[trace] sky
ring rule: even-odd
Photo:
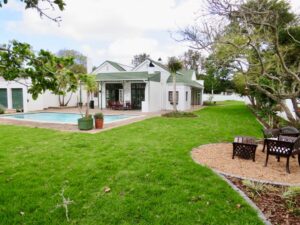
[[[195,23],[196,19],[200,20],[197,15],[205,9],[205,0],[88,0],[66,0],[66,6],[65,11],[53,10],[46,6],[41,6],[47,8],[46,13],[54,17],[61,16],[62,20],[59,25],[45,17],[41,18],[35,10],[29,9],[25,10],[24,5],[18,0],[9,0],[9,3],[0,9],[0,43],[6,43],[14,39],[31,44],[35,50],[46,49],[55,53],[62,49],[73,49],[81,52],[86,55],[94,66],[97,66],[106,60],[116,61],[130,66],[133,55],[145,52],[149,54],[155,60],[162,58],[165,62],[169,56],[181,56],[188,48],[187,43],[177,42],[171,37],[171,33],[176,31],[184,27]],[[300,12],[300,0],[290,0],[294,11]]]

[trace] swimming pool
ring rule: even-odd
[[[19,120],[30,121],[42,122],[51,123],[56,123],[73,124],[77,124],[77,120],[82,117],[81,116],[80,114],[72,113],[66,113],[46,112],[40,112],[36,113],[30,113],[12,114],[0,116],[0,118],[7,118]],[[136,115],[104,115],[104,123],[106,124],[123,120],[134,117],[136,117]]]

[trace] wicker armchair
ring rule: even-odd
[[[264,140],[263,148],[262,152],[266,151],[265,150],[266,144],[266,139],[271,138],[278,138],[280,134],[280,129],[263,129],[262,132],[263,132]]]
[[[298,162],[300,166],[300,137],[299,137],[294,141],[292,141],[285,136],[281,136],[280,135],[279,140],[273,139],[266,139],[267,153],[266,159],[265,166],[267,166],[269,155],[275,155],[277,158],[279,162],[281,156],[287,158],[286,169],[287,173],[290,173],[289,165],[289,161],[291,156],[298,155]]]

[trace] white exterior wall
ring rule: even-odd
[[[241,97],[240,95],[236,94],[226,95],[218,94],[214,94],[213,97],[212,101],[225,101],[229,100],[242,101],[247,101],[247,98],[245,97]],[[203,94],[203,101],[208,101],[211,95],[212,94]]]
[[[182,111],[189,110],[191,107],[191,88],[188,86],[180,84],[177,84],[176,87],[176,91],[178,91],[179,97],[177,107],[178,110]],[[168,99],[169,91],[173,92],[173,86],[170,82],[167,87],[167,91],[165,95],[167,99]],[[168,100],[167,102],[167,110],[173,110],[173,106]],[[188,98],[186,101],[186,92],[188,92]]]
[[[155,67],[149,67],[150,62],[151,61],[147,60],[146,61],[134,69],[133,71],[148,71],[149,73],[160,72],[161,74],[160,86],[161,90],[161,95],[160,99],[161,103],[161,110],[166,110],[167,108],[167,99],[165,94],[162,93],[166,93],[167,89],[167,81],[170,75],[170,73],[164,69],[160,67],[155,65]]]
[[[142,112],[156,112],[161,110],[161,94],[162,96],[161,88],[161,84],[160,82],[156,82],[150,81],[151,82],[147,82],[145,90],[145,101],[142,102]],[[149,97],[150,95],[150,99]]]
[[[44,93],[39,95],[37,99],[35,100],[33,99],[31,94],[28,93],[27,88],[26,86],[14,81],[5,81],[4,79],[0,78],[0,88],[4,88],[7,89],[7,95],[8,109],[12,109],[12,89],[15,88],[21,88],[23,91],[23,106],[24,112],[28,112],[33,111],[42,110],[46,108],[53,107],[59,107],[59,103],[58,96],[53,94],[49,91],[47,91]],[[77,106],[77,104],[79,100],[79,89],[77,92],[73,94],[68,106]],[[82,93],[83,97],[83,103],[86,103],[86,91],[83,89]],[[23,83],[26,83],[26,85],[30,85],[30,82],[23,80],[19,80]],[[65,99],[67,100],[69,98],[70,94],[68,94]]]

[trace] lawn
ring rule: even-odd
[[[190,155],[191,148],[207,143],[231,141],[235,135],[248,135],[260,137],[260,125],[248,109],[242,103],[229,103],[219,106],[208,107],[197,112],[198,118],[167,118],[157,117],[97,134],[68,133],[43,129],[12,126],[0,126],[0,224],[86,224],[90,225],[129,224],[173,224],[185,224],[189,225],[200,224],[262,224],[254,210],[244,202],[242,198],[208,168],[200,166],[194,163]],[[66,199],[68,197],[74,202],[68,206],[70,221],[67,221],[62,203],[61,192],[63,188]],[[104,192],[105,187],[111,188],[109,192]]]

